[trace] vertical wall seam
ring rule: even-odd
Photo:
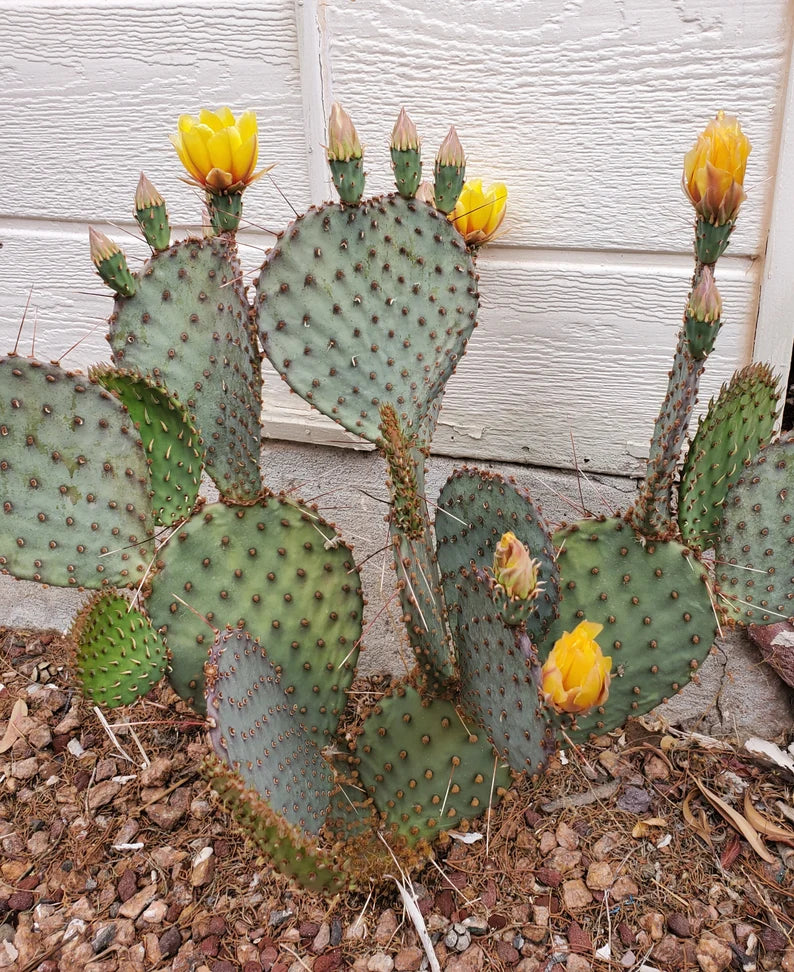
[[[323,147],[325,141],[326,121],[332,100],[327,28],[324,0],[295,0],[294,5],[298,47],[298,53],[310,194],[312,204],[318,204],[331,197],[331,181]]]

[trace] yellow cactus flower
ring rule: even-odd
[[[685,154],[683,186],[698,215],[709,223],[719,226],[734,220],[745,197],[743,186],[747,160],[751,149],[751,145],[736,118],[719,111],[698,137],[696,144]]]
[[[603,704],[608,695],[610,681],[611,657],[605,657],[595,639],[603,629],[603,625],[583,620],[572,632],[566,632],[556,641],[553,649],[542,668],[542,686],[547,702],[559,712],[578,714]]]
[[[455,207],[448,217],[463,236],[468,245],[481,245],[492,239],[502,222],[506,213],[507,189],[504,183],[494,183],[484,190],[481,179],[474,179],[465,183]]]
[[[539,562],[531,558],[527,547],[511,532],[506,532],[499,541],[494,554],[493,571],[497,583],[503,587],[507,595],[525,600],[538,594],[543,587],[538,581]]]
[[[256,114],[252,111],[245,111],[237,120],[227,106],[215,111],[202,109],[197,117],[185,114],[179,117],[177,133],[169,136],[183,165],[191,177],[189,181],[216,195],[224,195],[238,193],[269,169],[254,172],[258,157],[258,137]]]

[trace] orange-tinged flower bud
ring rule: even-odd
[[[400,151],[418,150],[420,147],[420,142],[415,124],[414,124],[403,107],[400,111],[398,118],[394,126],[391,137],[390,148]]]
[[[531,558],[526,546],[511,532],[506,532],[499,541],[494,554],[493,571],[495,579],[509,597],[524,599],[537,596],[541,588],[538,581],[539,562]]]
[[[243,112],[236,120],[228,106],[215,111],[202,109],[197,117],[186,115],[179,116],[178,133],[169,136],[182,162],[191,177],[188,181],[216,195],[238,193],[269,169],[254,172],[258,157],[258,136],[256,114],[251,111]]]
[[[351,118],[338,103],[334,101],[328,123],[328,139],[327,156],[330,161],[348,161],[362,158],[363,150]]]
[[[687,315],[698,322],[709,323],[720,319],[722,311],[722,300],[716,285],[711,267],[705,265],[701,270],[699,278],[689,298],[687,309]]]
[[[720,111],[699,136],[693,148],[685,155],[683,186],[698,215],[707,222],[719,226],[734,220],[745,197],[743,186],[747,159],[752,146],[742,131],[737,119]]]
[[[104,260],[108,260],[121,253],[120,249],[116,243],[102,232],[97,230],[89,226],[89,243],[91,260],[97,268]]]
[[[440,146],[437,155],[436,160],[437,166],[452,166],[460,168],[465,165],[465,156],[462,145],[460,141],[454,126],[451,126],[446,136]]]
[[[572,632],[566,632],[556,641],[553,649],[542,668],[542,686],[547,702],[560,712],[579,714],[604,703],[608,695],[610,681],[611,657],[605,657],[595,639],[603,629],[603,625],[583,620]]]
[[[136,209],[141,210],[164,205],[164,200],[162,196],[150,180],[141,172],[134,199]]]
[[[469,245],[481,245],[491,240],[503,221],[506,212],[507,188],[504,183],[495,183],[483,190],[482,179],[474,179],[465,183],[455,207],[448,217],[454,224]]]

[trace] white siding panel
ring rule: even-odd
[[[682,157],[705,122],[721,107],[739,115],[754,145],[746,181],[754,203],[746,206],[732,244],[733,253],[762,253],[766,200],[774,170],[780,91],[789,37],[785,0],[715,3],[648,0],[532,0],[403,0],[329,0],[330,57],[334,95],[350,111],[366,145],[371,188],[388,188],[388,135],[401,105],[405,105],[424,138],[425,173],[431,172],[436,149],[449,124],[455,123],[468,155],[467,175],[505,181],[511,190],[505,243],[546,247],[689,251],[691,211],[679,191]]]
[[[683,258],[667,258],[660,266],[648,257],[562,258],[548,252],[518,259],[502,249],[480,259],[482,318],[463,361],[449,383],[432,450],[439,454],[480,459],[498,459],[565,468],[573,467],[572,439],[581,468],[617,474],[639,474],[665,388],[692,270]],[[723,258],[718,276],[724,303],[724,326],[704,377],[701,407],[733,371],[750,360],[757,280],[755,261]],[[265,398],[265,431],[274,437],[323,442],[344,440],[335,424],[314,412],[278,380],[267,383]]]
[[[180,114],[227,104],[236,112],[253,107],[260,117],[261,163],[280,163],[272,175],[297,209],[310,203],[301,83],[293,0],[206,2],[93,2],[83,3],[0,4],[0,129],[2,136],[0,216],[47,217],[58,219],[129,218],[139,171],[144,169],[166,198],[173,222],[200,221],[200,195],[179,181],[183,170],[168,139]],[[246,196],[246,216],[258,224],[280,224],[292,211],[266,178]]]

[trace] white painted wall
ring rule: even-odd
[[[333,96],[351,111],[365,145],[372,190],[389,189],[388,134],[401,104],[407,106],[423,136],[429,160],[450,123],[456,123],[469,157],[468,174],[509,183],[509,214],[500,240],[480,256],[484,308],[470,351],[450,385],[434,449],[448,455],[570,466],[572,436],[579,460],[592,470],[637,473],[665,381],[690,275],[691,213],[679,188],[681,159],[696,133],[719,106],[738,113],[754,145],[747,176],[749,196],[728,255],[718,265],[727,321],[705,380],[704,398],[757,350],[781,369],[788,365],[794,328],[794,296],[791,289],[792,108],[785,105],[791,43],[790,4],[783,0],[713,3],[702,0],[435,0],[326,0],[233,0],[225,4],[168,0],[47,2],[3,0],[0,4],[0,348],[13,348],[26,303],[30,301],[20,347],[29,351],[35,327],[37,354],[57,358],[79,340],[64,362],[75,368],[107,356],[101,321],[111,305],[87,258],[86,226],[103,218],[133,259],[145,255],[129,213],[138,172],[143,167],[166,195],[174,223],[187,227],[199,220],[200,199],[184,184],[167,136],[180,112],[223,103],[259,111],[263,162],[276,161],[275,184],[266,178],[245,196],[249,225],[243,253],[251,271],[291,212],[331,194],[322,152],[323,120]],[[266,391],[266,431],[299,441],[339,442],[348,438],[328,421],[312,413],[273,376]]]

